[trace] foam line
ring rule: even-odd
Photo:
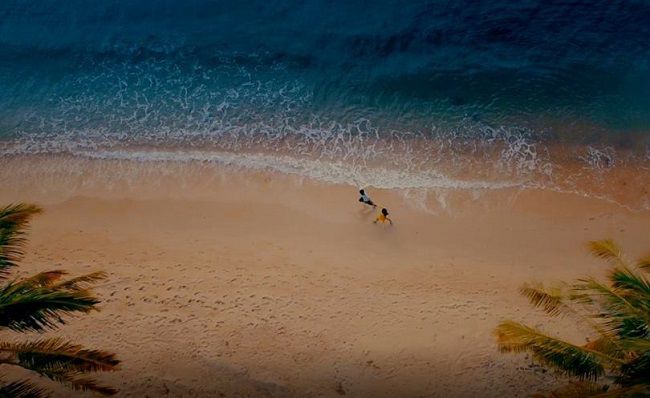
[[[255,170],[270,170],[288,174],[304,176],[320,181],[331,183],[346,184],[358,186],[371,186],[384,189],[409,189],[413,188],[430,189],[496,190],[523,186],[519,183],[506,181],[493,182],[476,180],[460,180],[451,178],[435,171],[423,172],[405,172],[400,170],[381,167],[359,167],[339,161],[329,161],[293,158],[289,156],[278,156],[262,154],[239,154],[223,152],[177,151],[136,151],[115,150],[111,151],[76,151],[74,155],[89,158],[109,160],[122,160],[154,162],[207,162],[245,168]]]

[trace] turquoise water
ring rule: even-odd
[[[473,176],[484,180],[485,164],[498,165],[491,174],[507,174],[510,181],[521,181],[522,174],[547,177],[567,158],[596,169],[648,163],[650,112],[650,3],[643,1],[418,1],[406,2],[257,1],[247,2],[183,1],[4,1],[0,3],[0,135],[2,153],[64,153],[101,157],[127,157],[137,151],[137,159],[146,159],[146,151],[168,151],[167,158],[180,159],[190,151],[205,160],[238,153],[291,156],[291,161],[344,161],[356,170],[380,165],[403,172]],[[365,183],[359,176],[344,182]]]

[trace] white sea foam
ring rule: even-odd
[[[496,190],[517,187],[522,185],[521,183],[506,181],[463,180],[451,178],[435,171],[428,171],[416,172],[380,167],[357,166],[341,161],[333,161],[298,158],[284,155],[250,154],[241,154],[226,152],[184,151],[141,151],[112,150],[108,151],[76,151],[73,155],[96,159],[156,162],[203,162],[238,167],[255,170],[267,170],[308,177],[323,182],[391,189],[451,189],[474,190]]]

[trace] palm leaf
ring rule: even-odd
[[[606,349],[608,354],[617,356],[618,358],[622,354],[617,346],[616,338],[606,329],[599,323],[579,312],[568,303],[578,297],[575,293],[567,295],[562,287],[546,288],[540,284],[535,286],[526,284],[519,289],[520,293],[528,299],[534,307],[540,308],[550,316],[557,316],[561,314],[573,316],[590,326],[600,337],[591,344],[597,344],[604,349]]]
[[[42,389],[37,387],[28,381],[25,380],[7,383],[0,386],[0,398],[43,398],[47,397],[46,392]]]
[[[98,271],[78,277],[70,279],[66,281],[60,282],[54,286],[58,289],[62,289],[76,291],[80,290],[84,290],[88,288],[94,284],[102,280],[106,279],[107,273],[102,271]]]
[[[551,367],[583,380],[551,393],[548,397],[650,397],[650,282],[643,272],[650,270],[650,256],[637,261],[634,265],[627,266],[620,249],[612,240],[590,242],[591,253],[610,262],[613,266],[609,273],[609,283],[603,283],[593,278],[579,279],[566,294],[561,290],[545,289],[541,286],[524,286],[519,290],[536,307],[541,308],[548,314],[552,316],[571,312],[589,323],[600,334],[598,338],[582,346],[578,346],[547,335],[535,329],[510,321],[501,323],[495,330],[498,346],[503,352],[531,352],[534,358]],[[585,379],[596,379],[606,372],[615,385],[611,388],[593,383],[583,383]]]
[[[16,266],[18,261],[23,257],[24,253],[23,249],[26,242],[24,235],[28,224],[32,217],[41,212],[40,208],[34,205],[26,204],[17,204],[15,205],[10,205],[0,209],[0,277],[6,277],[8,268]]]
[[[621,368],[621,376],[618,378],[617,383],[624,386],[630,386],[640,384],[646,384],[650,389],[650,351],[645,351],[645,352],[624,364]]]
[[[605,386],[589,381],[582,380],[580,381],[574,381],[554,390],[549,394],[536,394],[531,397],[533,398],[573,398],[592,397],[602,393],[608,390],[607,386]]]
[[[573,299],[580,302],[598,305],[600,311],[596,316],[604,320],[611,331],[616,333],[624,337],[636,337],[640,335],[650,335],[650,315],[645,311],[637,306],[626,297],[625,292],[614,287],[610,287],[592,278],[580,279],[573,287],[575,291],[583,293],[574,295]]]
[[[60,281],[61,277],[67,275],[67,271],[57,270],[40,273],[20,281],[20,283],[29,286],[50,287],[54,290],[69,290],[73,291],[86,290],[99,281],[106,279],[107,273],[101,271],[95,272],[66,280],[64,281]]]
[[[97,381],[91,378],[79,377],[77,373],[53,367],[38,369],[38,373],[75,391],[90,391],[105,395],[114,395],[119,391],[111,387],[98,384]]]
[[[650,283],[643,275],[632,270],[626,267],[618,267],[611,270],[609,276],[613,287],[621,291],[621,295],[624,297],[636,307],[642,310],[645,309],[649,318],[650,318]]]
[[[63,316],[81,312],[85,313],[95,309],[99,302],[88,289],[93,284],[107,276],[104,272],[98,272],[63,281],[64,271],[57,270],[40,273],[25,279],[8,283],[0,287],[0,327],[6,327],[16,331],[43,331],[54,328],[63,323]],[[92,391],[106,395],[112,395],[118,393],[116,389],[98,384],[94,379],[81,377],[84,373],[116,370],[119,363],[114,354],[97,350],[90,350],[78,345],[58,339],[46,339],[33,342],[21,343],[0,343],[0,364],[8,364],[21,367],[34,372],[65,385],[76,391]],[[25,235],[28,224],[32,217],[42,211],[36,205],[18,204],[0,208],[0,278],[6,277],[9,268],[17,265],[24,255]],[[45,392],[25,380],[10,383],[0,384],[0,397],[38,398],[48,396]]]
[[[57,325],[65,323],[62,316],[80,312],[86,313],[94,309],[99,302],[89,291],[81,290],[77,291],[57,290],[18,283],[7,283],[0,291],[0,325],[16,331],[42,331],[55,328]]]
[[[629,352],[634,352],[641,353],[650,352],[650,339],[644,338],[627,338],[619,340],[619,345]]]
[[[548,336],[537,330],[512,321],[506,321],[499,324],[495,331],[499,348],[503,352],[530,352],[534,358],[547,365],[574,376],[584,379],[595,379],[604,374],[604,364],[610,365],[622,363],[619,359],[610,356],[606,354],[591,350]]]
[[[594,241],[590,241],[588,245],[591,252],[595,256],[606,260],[615,265],[625,265],[625,262],[622,256],[622,252],[618,245],[614,241],[607,239],[608,240]]]
[[[543,309],[548,315],[555,316],[566,312],[574,313],[575,311],[569,307],[565,301],[565,296],[560,288],[552,289],[546,289],[541,285],[534,286],[526,284],[519,289],[520,293],[528,299],[534,307]]]
[[[606,334],[602,336],[587,343],[583,345],[584,348],[602,353],[612,357],[620,359],[624,359],[626,355],[625,347],[621,346],[620,340],[610,334]]]
[[[98,393],[103,395],[110,396],[117,394],[119,390],[109,386],[102,385],[97,383],[97,381],[91,378],[84,378],[73,376],[68,375],[58,378],[54,378],[54,380],[58,381],[72,389],[76,391],[90,391]]]
[[[115,354],[97,350],[89,350],[80,345],[67,342],[57,338],[39,340],[34,342],[18,343],[0,342],[0,351],[8,355],[12,359],[14,364],[30,370],[38,371],[42,369],[55,369],[63,371],[73,371],[79,373],[102,371],[115,371],[120,362],[115,358]]]
[[[646,271],[650,271],[650,255],[647,256],[642,258],[638,260],[636,264],[638,268],[639,268]]]
[[[630,397],[639,398],[647,398],[650,394],[650,386],[646,385],[634,385],[621,388],[613,388],[606,392],[592,396],[591,398],[632,398]]]
[[[6,229],[16,227],[23,227],[28,223],[32,216],[41,213],[42,209],[36,205],[30,204],[20,203],[18,204],[12,204],[0,209],[0,229]]]
[[[57,281],[63,276],[67,274],[67,272],[60,270],[49,271],[40,273],[33,276],[25,279],[20,282],[29,285],[43,287],[50,286]]]
[[[568,386],[554,391],[548,395],[540,395],[542,394],[533,395],[533,398],[627,398],[633,397],[638,398],[647,398],[650,391],[650,387],[639,385],[620,388],[615,387],[611,388],[607,385],[599,385],[592,382],[592,386]]]
[[[120,361],[116,359],[115,354],[98,350],[89,350],[82,346],[55,338],[23,343],[14,343],[4,342],[0,343],[0,351],[4,356],[2,363],[18,366],[34,372],[65,385],[73,390],[82,391],[93,391],[105,395],[113,395],[118,392],[113,388],[101,385],[91,378],[79,377],[85,373],[103,371],[117,371]]]

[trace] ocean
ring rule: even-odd
[[[588,1],[345,1],[160,1],[3,0],[0,4],[0,156],[55,155],[143,162],[202,162],[304,175],[324,181],[382,188],[483,191],[516,187],[568,191],[617,201],[633,209],[650,208],[650,128],[650,2],[630,0]]]

